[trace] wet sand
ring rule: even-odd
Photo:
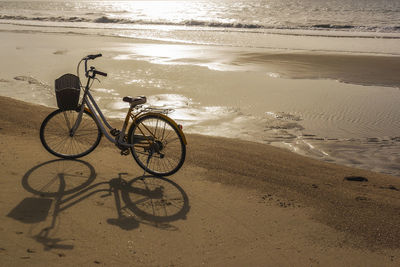
[[[278,69],[277,73],[284,77],[298,79],[314,79],[317,77],[321,79],[331,79],[347,83],[365,85],[392,86],[396,87],[400,86],[400,80],[399,75],[396,75],[396,71],[400,70],[400,57],[396,56],[383,55],[379,56],[375,55],[347,54],[319,53],[321,52],[307,53],[273,53],[269,54],[261,53],[250,53],[242,55],[237,61],[238,65],[242,63],[247,64],[252,63],[263,68]]]
[[[242,266],[248,264],[255,266],[276,265],[326,266],[351,265],[375,266],[379,265],[396,266],[400,265],[400,227],[398,223],[400,216],[400,180],[394,177],[317,161],[271,146],[238,140],[188,134],[188,154],[184,167],[177,174],[167,178],[147,177],[139,180],[143,173],[130,156],[124,157],[104,139],[94,152],[78,161],[60,161],[48,154],[41,145],[38,135],[40,123],[52,108],[25,103],[1,96],[0,101],[0,194],[1,228],[0,263],[5,266],[30,266],[117,265],[121,266],[142,265],[174,265],[179,266],[220,265]],[[127,185],[118,180],[120,172]],[[162,187],[162,193],[156,193]]]
[[[126,95],[147,95],[150,104],[176,110],[170,115],[184,125],[186,132],[240,139],[283,147],[299,154],[330,162],[400,176],[400,161],[398,154],[400,150],[399,127],[400,113],[398,107],[400,92],[394,85],[399,84],[397,72],[399,60],[397,56],[360,54],[288,52],[213,46],[206,46],[99,36],[36,32],[29,27],[23,30],[13,30],[12,25],[0,32],[2,40],[0,55],[5,64],[0,64],[0,95],[12,97],[23,101],[51,106],[56,106],[53,88],[54,79],[65,73],[75,73],[75,67],[79,59],[84,55],[102,52],[104,56],[91,64],[110,75],[94,85],[93,92],[100,106],[107,116],[122,118],[127,106],[120,99]]]

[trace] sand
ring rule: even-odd
[[[232,139],[188,135],[188,156],[183,168],[172,177],[162,178],[147,176],[141,181],[143,173],[130,156],[124,157],[104,139],[94,152],[78,161],[59,160],[48,153],[41,145],[38,134],[41,122],[52,109],[47,107],[25,103],[5,97],[0,97],[0,199],[1,225],[0,266],[71,266],[75,265],[102,266],[218,266],[269,265],[292,266],[398,266],[400,262],[400,250],[398,242],[400,235],[400,180],[395,177],[312,160],[275,147]],[[65,175],[65,184],[53,187],[60,174]],[[358,177],[365,181],[347,181],[346,177]],[[118,181],[119,173],[126,184]],[[161,187],[165,191],[161,194],[156,193]]]
[[[398,266],[400,262],[400,179],[396,177],[315,160],[276,147],[237,139],[188,134],[188,152],[185,164],[177,174],[165,178],[145,176],[130,155],[121,157],[118,150],[105,139],[94,152],[78,161],[59,160],[48,153],[39,141],[39,128],[44,118],[52,111],[55,104],[52,86],[54,80],[60,73],[73,72],[76,62],[82,55],[98,52],[99,47],[108,53],[95,65],[116,79],[104,79],[98,88],[113,88],[115,81],[120,81],[120,93],[160,95],[165,88],[122,85],[137,71],[153,70],[161,80],[180,81],[186,93],[206,105],[234,105],[236,98],[223,96],[204,81],[222,82],[220,88],[231,87],[233,96],[250,99],[256,112],[265,113],[260,103],[272,106],[283,96],[292,96],[293,102],[306,106],[316,105],[315,99],[326,99],[317,104],[323,106],[333,101],[330,88],[349,94],[347,85],[330,81],[272,80],[269,93],[263,93],[265,82],[259,75],[248,74],[245,80],[235,72],[219,72],[195,65],[188,71],[183,67],[166,64],[151,66],[148,61],[117,61],[112,57],[139,45],[139,41],[120,38],[97,37],[73,34],[33,33],[27,30],[21,32],[7,29],[1,32],[0,94],[6,91],[21,101],[2,96],[0,102],[0,266],[197,266],[201,265],[214,266]],[[393,73],[398,66],[398,58],[365,56],[361,57],[318,55],[310,58],[295,54],[265,55],[254,53],[238,59],[238,66],[258,59],[267,68],[269,63],[293,78],[307,78],[307,74],[320,70],[321,77],[349,82],[391,86],[399,81]],[[259,85],[253,93],[243,89],[248,80]],[[353,100],[357,100],[365,88],[353,86]],[[368,101],[378,101],[382,91],[376,90],[376,94],[367,95]],[[388,74],[381,68],[373,69],[374,64],[394,67]],[[230,58],[226,50],[216,51],[216,58]],[[304,72],[296,74],[290,66],[306,66]],[[397,93],[388,89],[387,94],[393,94],[391,106],[396,104]],[[342,59],[352,63],[344,70],[340,68]],[[377,152],[365,165],[374,166]],[[366,81],[361,75],[365,71],[373,72]],[[229,136],[230,127],[220,130],[222,135]],[[225,117],[215,122],[224,128]],[[393,165],[386,153],[383,149],[384,160]],[[123,124],[117,119],[113,119],[116,128]],[[205,125],[217,132],[216,124]],[[151,48],[151,42],[147,40],[143,47]],[[104,103],[100,103],[103,109],[110,108]],[[363,106],[361,100],[353,106]],[[323,125],[328,126],[325,119],[321,118]],[[357,73],[362,64],[365,69]],[[387,121],[379,120],[385,126]]]
[[[347,83],[366,85],[377,85],[398,87],[400,83],[400,79],[393,71],[400,69],[400,58],[396,56],[385,55],[381,56],[364,54],[366,55],[354,54],[320,53],[316,52],[308,54],[291,52],[293,53],[273,53],[269,54],[261,53],[250,53],[242,56],[241,60],[254,63],[256,65],[260,64],[270,66],[278,69],[282,69],[280,76],[300,79],[313,78],[318,77],[324,79],[332,79]]]

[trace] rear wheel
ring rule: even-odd
[[[64,111],[59,109],[49,114],[43,122],[40,129],[40,140],[47,151],[56,156],[69,159],[82,157],[88,154],[94,150],[100,142],[102,134],[101,131],[94,120],[91,114],[85,110],[82,115],[82,119],[80,125],[72,135],[71,130],[74,125],[80,112],[75,110],[66,110]]]
[[[131,149],[132,155],[139,166],[152,175],[164,176],[172,175],[180,169],[184,162],[186,154],[186,147],[182,137],[177,127],[170,122],[161,114],[149,114],[141,117],[132,123],[128,133],[128,139],[129,143],[134,145]]]

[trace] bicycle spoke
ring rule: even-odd
[[[172,133],[173,135],[173,132],[171,131],[169,131],[167,136],[165,136],[162,140],[162,141],[167,139]]]
[[[64,118],[65,119],[68,131],[70,131],[72,128],[70,124],[69,118],[67,116],[66,112],[63,112]]]
[[[157,175],[170,175],[178,170],[182,166],[185,155],[185,146],[177,128],[161,116],[157,115],[145,115],[138,120],[132,125],[133,129],[129,131],[131,144],[144,143],[140,140],[145,140],[149,143],[148,150],[144,149],[143,146],[136,145],[131,148],[132,154],[139,165],[148,172]]]
[[[88,113],[84,112],[80,123],[75,131],[74,135],[70,137],[70,130],[75,124],[78,117],[78,111],[59,111],[61,110],[51,113],[48,118],[46,118],[44,126],[41,127],[41,140],[47,150],[56,155],[62,157],[75,158],[86,154],[93,150],[98,145],[101,136],[100,131],[96,123]]]

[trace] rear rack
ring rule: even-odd
[[[166,109],[154,107],[143,107],[143,105],[139,105],[135,107],[135,109],[145,113],[147,112],[158,113],[162,114],[167,115],[175,111],[173,110],[175,109]]]

